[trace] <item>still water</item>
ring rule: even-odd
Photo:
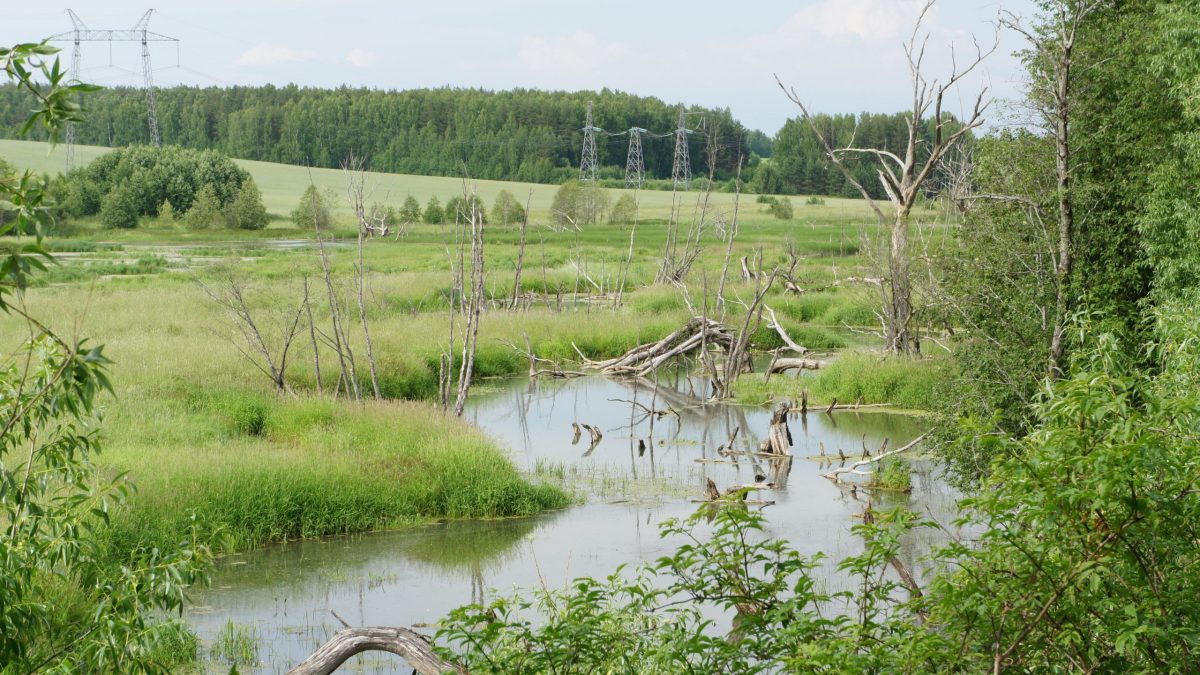
[[[186,618],[207,644],[229,620],[253,631],[258,638],[257,668],[240,667],[241,672],[283,672],[303,659],[341,627],[331,610],[353,625],[428,625],[458,606],[524,587],[560,587],[577,576],[606,576],[622,563],[653,559],[672,551],[676,542],[659,538],[658,522],[691,514],[709,478],[721,489],[765,477],[783,487],[751,496],[775,503],[766,507],[769,535],[784,538],[802,553],[825,552],[828,589],[851,583],[833,571],[837,560],[860,551],[861,542],[849,531],[866,504],[864,492],[848,493],[820,475],[831,466],[808,457],[844,453],[857,458],[866,444],[874,452],[886,438],[893,449],[924,431],[920,419],[882,412],[841,411],[792,417],[795,459],[790,465],[741,455],[723,457],[715,451],[737,431],[733,445],[739,451],[756,450],[769,425],[770,411],[760,408],[701,402],[706,394],[703,382],[680,375],[669,382],[622,382],[596,377],[532,382],[528,379],[494,382],[475,391],[467,416],[509,449],[518,466],[550,476],[586,497],[585,504],[531,518],[441,523],[403,531],[321,539],[272,546],[221,560],[210,588],[197,592]],[[876,496],[876,506],[901,504],[946,524],[953,520],[955,495],[918,462],[911,494]],[[361,672],[398,672],[403,662],[383,653],[346,664]],[[932,531],[921,531],[907,542],[902,556],[917,567],[931,544]],[[593,448],[586,429],[575,443],[572,422],[597,427],[604,437]],[[211,663],[212,670],[228,672],[228,665]]]

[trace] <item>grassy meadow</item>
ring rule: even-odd
[[[141,546],[171,546],[195,526],[227,552],[290,538],[395,527],[435,518],[514,516],[565,506],[571,501],[563,492],[522,474],[484,433],[436,410],[438,363],[448,339],[453,227],[415,224],[401,236],[370,240],[365,248],[366,306],[384,401],[356,404],[328,396],[336,381],[335,355],[324,345],[317,346],[324,380],[318,388],[307,321],[290,354],[287,379],[295,394],[280,396],[239,351],[235,326],[197,282],[218,286],[231,275],[243,280],[246,296],[268,339],[278,340],[279,326],[297,306],[307,277],[318,331],[329,323],[328,304],[311,233],[285,219],[309,182],[309,169],[239,161],[253,175],[275,220],[265,231],[187,230],[175,223],[144,222],[137,230],[107,231],[90,222],[68,224],[67,235],[48,240],[60,257],[42,285],[23,294],[29,310],[66,336],[81,335],[105,346],[117,395],[106,401],[104,467],[128,474],[138,489],[115,520],[113,551]],[[694,313],[713,312],[726,249],[725,230],[709,225],[701,235],[701,252],[683,286],[653,283],[667,237],[671,192],[639,194],[643,223],[562,230],[546,225],[554,186],[480,182],[477,191],[489,206],[499,189],[533,196],[521,288],[528,302],[510,312],[519,240],[517,227],[486,227],[486,289],[490,302],[481,322],[476,378],[524,373],[527,359],[511,347],[529,338],[538,356],[559,361],[613,355],[676,329]],[[788,247],[800,255],[795,277],[809,291],[799,295],[775,288],[766,299],[794,339],[814,349],[859,351],[872,346],[878,288],[834,281],[871,275],[859,245],[870,213],[862,202],[832,199],[815,206],[794,197],[795,219],[779,221],[744,194],[725,294],[728,323],[739,325],[755,285],[741,280],[737,259],[761,257],[763,269],[789,264]],[[808,388],[814,402],[831,398],[919,407],[936,381],[937,364],[881,363],[874,353],[841,355],[830,369],[798,377],[747,375],[739,382],[738,397],[753,404]],[[410,193],[421,201],[461,194],[462,180],[372,173],[376,199],[397,205]],[[352,288],[358,249],[348,240],[330,246],[331,260],[364,384],[368,376]],[[60,169],[62,147],[0,140],[0,155],[15,165],[53,172]],[[343,194],[346,180],[339,171],[312,169],[312,181]],[[709,222],[730,220],[734,195],[713,194]],[[0,321],[2,344],[16,345],[26,328],[11,316]],[[768,350],[782,343],[765,325],[754,335],[754,346]],[[692,220],[698,194],[681,195],[683,226]],[[79,147],[76,156],[82,163],[104,149]],[[354,232],[343,207],[339,227]]]

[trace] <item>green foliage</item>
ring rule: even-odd
[[[90,215],[96,213],[87,209],[93,203],[87,197],[87,188],[70,186],[80,182],[93,185],[103,197],[119,189],[131,190],[137,215],[155,217],[164,201],[169,201],[175,211],[182,213],[191,207],[198,193],[206,186],[210,188],[222,206],[232,203],[248,174],[227,157],[211,150],[202,151],[172,146],[136,146],[117,149],[103,155],[81,169],[74,170],[60,179],[69,185],[60,188],[68,195],[78,191],[80,197],[72,201],[72,215]]]
[[[893,491],[910,492],[912,488],[911,475],[911,467],[908,461],[901,456],[881,460],[867,482],[868,487]]]
[[[239,665],[253,666],[258,664],[259,640],[257,630],[253,624],[236,624],[228,619],[218,632],[210,651],[210,655],[213,659],[235,667]]]
[[[526,217],[525,209],[508,190],[501,190],[495,199],[492,211],[491,219],[494,224],[506,226],[524,221]]]
[[[205,229],[222,220],[222,213],[220,204],[212,187],[207,185],[200,189],[185,215],[185,221],[188,227],[194,229]]]
[[[434,196],[429,199],[423,214],[422,221],[426,224],[440,224],[444,222],[445,214],[438,199]]]
[[[422,214],[420,205],[416,198],[409,194],[397,214],[396,220],[397,224],[404,225],[419,223],[422,219]]]
[[[154,614],[180,610],[186,587],[200,579],[209,559],[206,549],[183,536],[162,549],[129,548],[125,566],[112,566],[102,542],[110,526],[110,513],[129,493],[129,485],[98,470],[94,462],[100,448],[97,398],[110,388],[102,347],[63,340],[21,307],[3,304],[3,299],[45,268],[39,261],[25,259],[30,254],[51,258],[40,246],[48,213],[42,206],[45,187],[27,174],[14,181],[0,181],[0,202],[17,217],[5,227],[35,234],[35,243],[11,254],[0,272],[0,306],[25,324],[23,344],[0,357],[0,567],[0,663],[6,672],[165,672],[157,649],[178,631],[176,626],[154,620]],[[67,87],[58,60],[48,61],[57,50],[43,44],[0,49],[0,61],[7,80],[30,92],[43,104],[28,118],[25,129],[39,122],[54,136],[70,120],[79,119],[75,94],[93,89],[82,85]],[[49,80],[45,85],[34,82],[37,72]]]
[[[265,227],[270,220],[262,200],[262,195],[253,179],[248,177],[243,182],[235,198],[228,208],[228,219],[231,226],[236,228],[257,230]]]
[[[166,225],[173,225],[177,217],[174,207],[171,204],[169,200],[164,200],[158,211],[157,217],[160,222]]]
[[[100,222],[106,227],[112,228],[127,229],[136,227],[138,222],[138,211],[136,191],[132,188],[125,186],[118,186],[110,191],[103,197],[100,215]]]
[[[811,206],[826,206],[826,201],[824,198],[817,196],[811,196],[806,199],[804,203]]]
[[[782,220],[791,220],[794,215],[793,207],[791,202],[788,198],[783,197],[771,204],[770,211],[775,218]]]
[[[632,195],[626,193],[621,196],[613,207],[609,217],[609,222],[616,224],[630,224],[635,223],[638,215],[638,206],[636,201]]]
[[[596,224],[603,221],[609,207],[609,197],[606,189],[592,183],[586,184],[573,180],[563,184],[556,192],[551,209],[554,222],[561,226],[576,227]]]
[[[329,206],[330,197],[325,194],[314,185],[310,184],[305,190],[298,203],[296,208],[291,214],[291,220],[298,228],[328,230],[332,223],[332,218]]]

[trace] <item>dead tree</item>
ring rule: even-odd
[[[249,362],[271,379],[277,393],[291,392],[286,380],[286,373],[290,348],[299,332],[300,320],[308,305],[307,289],[301,301],[295,310],[277,310],[271,322],[279,337],[265,335],[262,320],[256,318],[246,297],[246,282],[231,272],[220,279],[219,286],[199,282],[208,296],[228,313],[241,337],[241,341],[231,340],[235,347]]]
[[[484,215],[479,209],[479,205],[474,189],[468,189],[464,180],[464,197],[469,205],[469,213],[465,214],[464,232],[470,239],[471,266],[470,271],[470,290],[464,301],[463,307],[466,321],[463,332],[461,361],[458,376],[458,384],[455,402],[455,415],[461,417],[464,411],[473,373],[481,314],[485,298],[484,247]],[[460,238],[460,272],[465,271],[462,267],[463,253],[466,247],[466,237]]]
[[[1031,101],[1045,128],[1052,132],[1055,143],[1055,174],[1057,186],[1058,226],[1058,247],[1055,267],[1056,297],[1055,314],[1048,363],[1049,376],[1055,378],[1061,375],[1067,317],[1069,310],[1067,297],[1072,266],[1073,237],[1077,226],[1073,207],[1075,195],[1071,178],[1072,165],[1071,110],[1075,45],[1082,23],[1105,4],[1105,0],[1054,0],[1040,20],[1041,25],[1033,28],[1025,26],[1018,17],[1010,13],[1002,14],[1002,24],[1024,36],[1029,44],[1028,57],[1032,64]]]
[[[326,245],[326,234],[323,230],[318,216],[317,195],[314,189],[313,196],[314,229],[320,263],[327,292],[332,335],[326,339],[337,355],[340,369],[340,378],[334,394],[343,388],[347,395],[356,400],[361,398],[354,358],[342,316],[342,306],[336,287]]]
[[[328,675],[338,670],[340,666],[354,656],[367,651],[384,651],[400,656],[419,675],[440,675],[444,673],[466,674],[467,670],[460,665],[449,662],[438,656],[428,638],[409,629],[394,627],[371,627],[353,628],[348,626],[333,635],[327,642],[301,663],[288,671],[288,675]]]
[[[520,228],[518,256],[516,264],[513,293],[510,309],[516,309],[519,305],[519,301],[521,297],[521,281],[525,256],[526,242],[526,236],[532,193],[532,188],[528,194],[524,212]]]
[[[977,94],[971,111],[963,121],[943,110],[946,96],[954,93],[965,77],[975,70],[984,59],[996,50],[999,38],[987,49],[975,41],[975,56],[962,67],[953,57],[951,71],[945,81],[928,80],[922,70],[929,34],[921,34],[922,25],[935,0],[928,0],[924,5],[904,49],[910,75],[912,102],[907,117],[907,140],[902,157],[886,149],[856,147],[852,138],[847,146],[839,148],[821,132],[800,95],[776,78],[778,84],[790,100],[798,106],[804,119],[822,144],[826,157],[859,192],[877,217],[879,225],[888,235],[886,250],[887,281],[882,286],[885,347],[890,351],[908,354],[919,353],[919,336],[913,325],[914,313],[910,272],[909,228],[910,214],[931,175],[948,153],[960,145],[971,131],[984,123],[984,114],[991,102],[985,86]],[[892,207],[890,216],[854,176],[843,159],[857,155],[872,156],[879,162],[877,174]],[[933,137],[928,142],[922,137],[928,122],[933,124]]]
[[[790,456],[793,439],[788,424],[788,415],[791,409],[791,402],[786,399],[779,403],[773,411],[767,437],[760,446],[761,453],[781,456]]]
[[[743,159],[739,154],[735,185],[735,191],[734,202],[730,227],[727,233],[727,246],[720,280],[718,286],[716,301],[716,309],[718,316],[722,316],[725,308],[724,292],[735,240],[738,233],[738,222],[740,199],[740,193],[742,185],[741,178]]]
[[[382,398],[378,379],[365,303],[365,272],[364,247],[366,238],[374,234],[387,236],[386,216],[375,216],[376,220],[368,215],[365,205],[365,170],[361,160],[350,154],[341,166],[348,177],[347,196],[357,221],[357,250],[358,258],[355,267],[355,275],[358,312],[365,345],[365,351],[370,374],[374,398],[378,400]]]

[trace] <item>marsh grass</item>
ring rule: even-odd
[[[929,410],[935,405],[948,375],[946,358],[917,359],[860,352],[845,352],[832,359],[828,367],[817,371],[806,371],[798,375],[773,376],[767,384],[762,374],[747,375],[738,380],[735,390],[737,397],[746,403],[763,402],[788,398],[798,401],[803,391],[808,390],[810,408],[817,408],[836,400],[841,403],[890,404],[900,409]]]
[[[227,620],[217,634],[209,651],[210,659],[232,666],[253,666],[258,664],[259,644],[259,637],[256,627],[252,625],[235,623],[231,620]]]

